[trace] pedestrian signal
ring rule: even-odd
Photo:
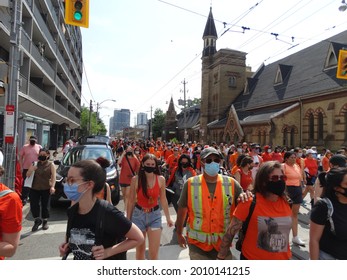
[[[339,52],[338,62],[337,67],[337,72],[336,77],[340,79],[347,79],[347,50],[342,50],[342,48]]]
[[[66,0],[65,3],[65,23],[71,25],[83,27],[88,28],[89,26],[89,0]]]

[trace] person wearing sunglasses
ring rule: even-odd
[[[289,243],[289,236],[292,225],[291,211],[287,196],[285,194],[285,183],[286,177],[283,173],[280,162],[275,161],[268,161],[261,165],[255,179],[253,192],[255,196],[244,203],[239,203],[236,207],[230,224],[225,234],[218,254],[217,259],[226,259],[231,244],[235,236],[242,227],[248,216],[252,201],[255,200],[254,208],[249,220],[248,228],[245,234],[240,256],[240,260],[289,260],[291,257],[291,251]]]
[[[247,195],[240,195],[244,193],[239,183],[234,178],[218,174],[220,167],[222,156],[214,147],[207,147],[202,150],[200,156],[203,174],[191,177],[185,182],[178,203],[178,211],[176,225],[176,232],[179,245],[184,248],[189,247],[189,253],[190,259],[197,260],[215,260],[219,251],[223,236],[231,220],[233,211],[239,197],[243,199],[247,199]],[[186,226],[186,238],[183,234],[183,226],[188,214]],[[230,250],[226,253],[226,258],[233,259]]]
[[[296,163],[296,156],[295,152],[289,151],[284,154],[284,162],[282,166],[284,174],[286,175],[288,179],[286,183],[286,187],[287,193],[290,198],[292,202],[292,229],[293,237],[292,242],[297,245],[301,246],[305,246],[305,242],[301,240],[298,236],[298,215],[301,203],[303,202],[302,189],[302,182],[304,181],[303,174],[301,167]]]

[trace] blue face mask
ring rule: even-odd
[[[84,183],[86,182],[84,182],[79,184],[73,183],[75,184],[70,185],[67,183],[65,183],[63,184],[64,188],[64,192],[67,198],[73,201],[78,202],[83,194],[84,194],[84,192],[80,193],[79,191],[78,193],[78,187]]]
[[[212,177],[217,175],[219,171],[220,167],[219,163],[213,162],[212,162],[208,164],[206,162],[204,169],[207,174]]]

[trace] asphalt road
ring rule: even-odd
[[[29,209],[29,204],[23,208],[23,226],[19,248],[14,256],[9,259],[18,260],[31,260],[50,259],[57,260],[61,259],[59,255],[58,247],[64,240],[67,220],[66,211],[69,205],[69,201],[60,201],[57,207],[50,209],[49,229],[44,232],[41,228],[36,232],[30,232],[34,222]],[[177,243],[177,239],[173,228],[168,228],[163,214],[163,230],[161,238],[161,245],[159,255],[159,259],[166,260],[185,260],[189,259],[189,254],[188,249],[180,248]],[[293,259],[309,259],[308,246],[309,228],[308,224],[309,218],[308,213],[308,209],[301,207],[300,212],[299,236],[308,244],[304,247],[300,247],[295,245],[292,246]],[[135,249],[128,251],[127,258],[131,260],[135,260]],[[174,208],[170,206],[171,219],[176,220]],[[233,249],[231,251],[237,260],[239,257],[239,252]],[[122,200],[117,207],[121,210],[125,209],[124,208]]]

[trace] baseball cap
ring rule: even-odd
[[[221,155],[215,148],[211,147],[206,147],[208,148],[204,148],[201,152],[200,157],[201,159],[205,159],[210,155],[214,154],[220,157],[221,159]]]
[[[335,155],[333,155],[329,160],[329,164],[330,162],[333,166],[346,167],[346,158],[347,160],[346,156],[339,154]]]
[[[37,137],[33,135],[31,137],[30,135],[29,141],[32,140],[33,140],[37,141]]]
[[[309,148],[306,152],[306,154],[312,154],[316,153],[314,150],[310,149]]]

